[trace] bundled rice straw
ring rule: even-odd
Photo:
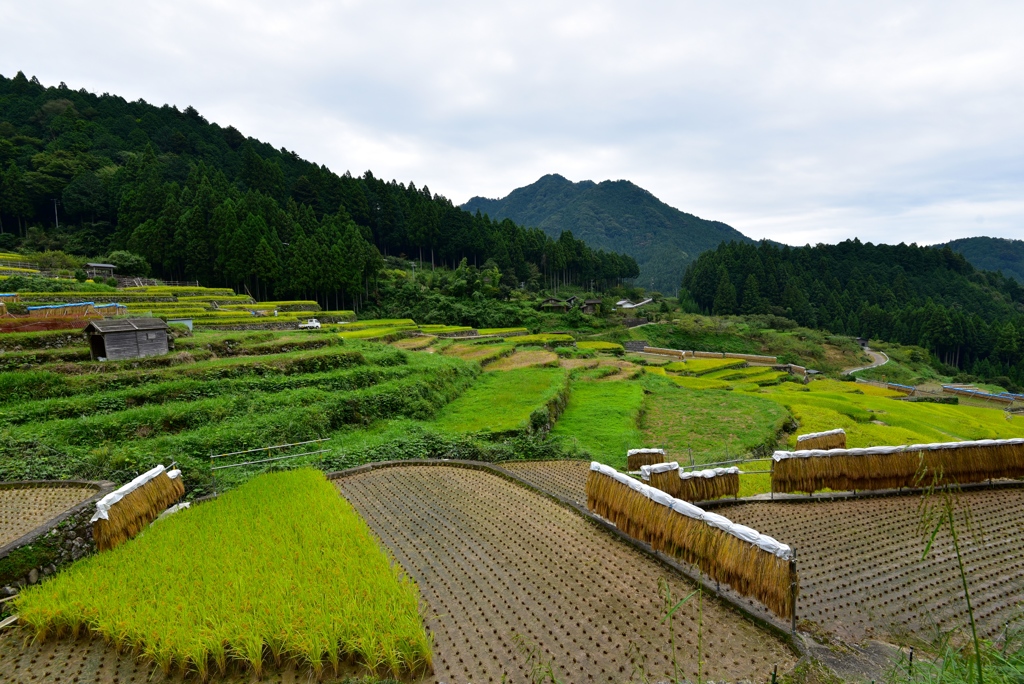
[[[682,471],[676,462],[645,466],[641,466],[640,470],[642,479],[649,482],[652,487],[663,491],[674,497],[690,502],[710,500],[726,496],[738,496],[740,471],[738,467],[708,469],[697,471]]]
[[[651,448],[642,448],[640,449],[632,449],[627,451],[627,470],[632,471],[638,471],[642,465],[651,465],[665,462],[665,452],[663,449]]]
[[[811,492],[824,488],[836,490],[873,490],[984,481],[990,479],[1024,477],[1024,438],[987,440],[849,449],[807,450],[790,452],[776,451],[773,456],[772,488],[774,492]]]
[[[611,522],[624,532],[651,545],[655,549],[694,565],[714,580],[725,583],[743,595],[756,598],[780,617],[789,618],[793,616],[797,579],[791,548],[772,538],[676,498],[594,461],[591,466],[586,486],[588,508]],[[663,472],[675,473],[671,468]]]
[[[844,430],[840,428],[827,431],[802,435],[797,436],[796,442],[798,450],[807,450],[816,449],[820,450],[835,449],[846,449],[846,435]]]
[[[99,551],[112,549],[134,536],[172,504],[184,495],[184,487],[179,470],[167,471],[161,464],[137,477],[127,484],[102,498],[97,504],[97,511],[92,518],[94,538]]]

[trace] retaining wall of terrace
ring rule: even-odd
[[[95,494],[45,522],[26,534],[0,548],[0,593],[9,596],[16,593],[25,586],[37,583],[40,579],[56,572],[59,568],[94,552],[96,548],[93,540],[91,519],[97,501],[117,487],[112,481],[21,481],[0,484],[4,488],[50,488],[62,486],[87,487],[95,488]]]

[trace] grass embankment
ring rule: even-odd
[[[267,658],[276,662],[292,660],[318,674],[326,667],[336,668],[350,658],[371,669],[395,674],[426,669],[431,663],[430,641],[419,618],[417,588],[378,546],[368,527],[323,475],[310,469],[261,476],[214,501],[176,514],[113,551],[85,559],[44,584],[26,589],[16,600],[20,618],[41,638],[79,633],[82,628],[155,661],[166,673],[175,668],[196,673],[202,681],[213,671],[224,673],[232,662],[242,663],[259,675]]]
[[[351,343],[314,350],[220,359],[156,369],[107,366],[73,376],[50,371],[0,374],[0,479],[89,478],[122,482],[158,463],[179,462],[191,496],[203,494],[213,487],[208,455],[346,434],[352,429],[380,419],[409,418],[427,420],[471,384],[479,370],[456,359],[427,354],[409,354],[381,345]],[[220,489],[245,480],[264,466],[222,472],[217,479]],[[332,449],[330,441],[319,448]]]
[[[767,390],[761,395],[789,409],[798,421],[800,433],[815,432],[843,427],[847,434],[847,445],[852,448],[857,447],[982,439],[998,439],[1024,436],[1024,418],[1007,414],[1002,410],[959,405],[902,402],[894,399],[899,393],[868,385],[818,379],[806,386],[785,383]],[[795,435],[790,438],[789,447],[795,447]]]
[[[568,404],[551,433],[566,448],[577,452],[579,457],[592,459],[619,468],[624,468],[626,464],[626,453],[628,449],[642,446],[642,437],[637,427],[637,423],[644,398],[643,388],[639,382],[599,382],[592,380],[577,380],[572,383]]]
[[[457,399],[440,411],[434,424],[441,430],[456,433],[472,433],[499,436],[542,429],[553,421],[562,409],[566,392],[567,372],[559,368],[541,368],[533,367],[485,374]]]

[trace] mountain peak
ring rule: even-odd
[[[641,270],[637,283],[644,287],[675,293],[686,266],[701,253],[725,241],[751,242],[749,238],[724,223],[702,219],[674,208],[662,202],[649,191],[626,179],[572,182],[559,174],[546,174],[532,184],[514,190],[505,197],[497,199],[473,198],[462,207],[471,212],[480,211],[495,219],[507,218],[526,226],[539,227],[554,238],[567,229],[595,248],[626,253],[636,258]]]

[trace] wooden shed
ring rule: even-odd
[[[169,351],[168,326],[163,320],[156,318],[97,320],[89,323],[83,330],[89,339],[92,360],[120,360],[153,356],[165,354]]]
[[[584,301],[582,309],[583,313],[588,314],[594,314],[599,313],[602,302],[600,299],[588,299]]]
[[[96,277],[108,278],[113,277],[116,269],[116,266],[112,264],[98,263],[90,262],[86,264],[86,273],[91,278],[98,278]]]

